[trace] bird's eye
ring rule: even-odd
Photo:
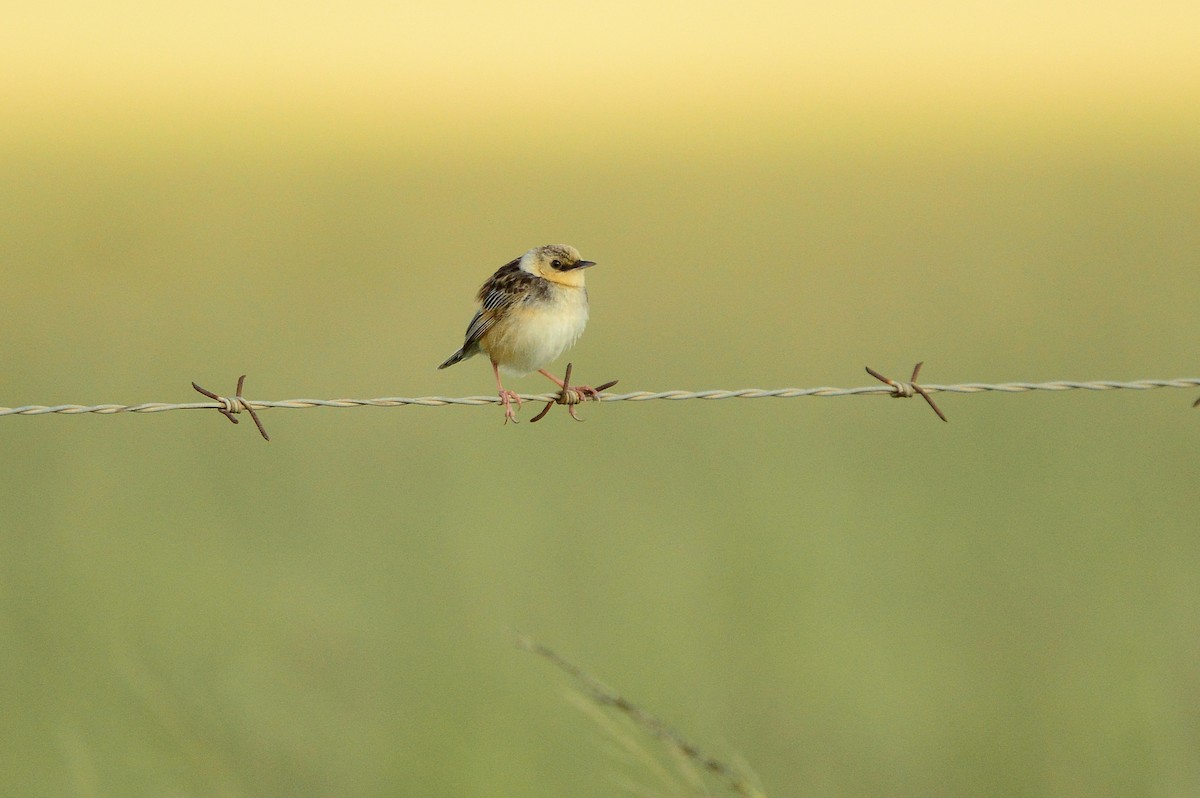
[[[562,262],[558,259],[554,259],[551,264],[553,268],[558,269],[556,270],[561,270],[562,266]]]

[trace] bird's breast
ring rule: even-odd
[[[578,339],[584,330],[588,319],[588,308],[586,290],[581,288],[551,285],[549,292],[513,306],[479,343],[489,357],[509,373],[524,374],[542,368],[557,358]]]

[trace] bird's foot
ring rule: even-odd
[[[582,386],[571,386],[571,389],[577,392],[580,396],[582,401],[594,400],[598,401],[600,391],[596,388],[584,385]]]
[[[573,365],[568,363],[564,377],[561,382],[544,371],[542,373],[556,382],[559,382],[560,390],[558,398],[551,402],[547,402],[546,406],[532,419],[531,423],[539,420],[545,416],[553,404],[566,404],[570,415],[575,421],[583,421],[576,415],[575,406],[587,400],[599,401],[601,392],[615,385],[617,381],[611,381],[596,388],[589,386],[571,386],[570,381]]]
[[[514,423],[519,423],[516,417],[515,411],[511,403],[515,401],[518,409],[521,405],[522,401],[520,395],[515,392],[503,389],[499,393],[500,400],[505,412],[505,425],[511,420]]]

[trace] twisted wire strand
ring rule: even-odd
[[[817,397],[835,397],[878,394],[895,396],[895,388],[881,384],[854,388],[832,387],[685,391],[675,390],[657,392],[641,391],[622,394],[603,393],[598,399],[603,402],[667,400],[674,401],[698,399],[704,400]],[[1164,388],[1200,389],[1200,377],[1170,379],[1148,379],[1132,381],[1055,381],[1039,383],[1015,382],[994,384],[972,383],[946,385],[920,384],[927,393],[975,394],[989,392],[1012,394],[1039,391],[1073,391],[1149,390]],[[255,409],[286,409],[420,406],[426,407],[495,405],[501,403],[497,395],[458,397],[427,396],[423,397],[387,397],[372,399],[323,399],[301,398],[277,401],[243,399],[246,405]],[[154,413],[177,410],[222,409],[226,404],[214,402],[173,403],[151,402],[132,405],[107,404],[93,405],[64,404],[51,406],[31,405],[16,407],[0,407],[0,416],[13,416],[139,413]],[[554,402],[560,395],[555,393],[521,394],[521,401]]]

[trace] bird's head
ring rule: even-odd
[[[551,244],[533,248],[520,259],[520,269],[548,280],[565,286],[580,287],[584,285],[583,270],[596,264],[591,261],[583,260],[576,249],[568,245]]]

